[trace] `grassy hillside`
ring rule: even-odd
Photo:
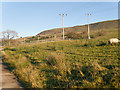
[[[85,39],[81,40],[67,40],[63,41],[53,42],[38,44],[21,45],[17,46],[7,47],[4,50],[3,56],[2,59],[4,63],[6,63],[14,74],[18,77],[20,82],[26,87],[35,88],[58,88],[62,87],[69,88],[118,88],[120,79],[118,63],[118,44],[116,45],[109,45],[107,41],[108,40],[90,40]]]
[[[9,68],[18,78],[21,83],[26,87],[33,88],[86,88],[116,88],[120,87],[119,85],[120,81],[120,69],[118,64],[119,62],[119,49],[118,49],[120,44],[111,44],[113,45],[108,44],[108,39],[113,38],[118,38],[118,31],[117,20],[113,20],[115,21],[110,21],[102,22],[94,24],[91,25],[92,30],[91,35],[92,39],[89,40],[85,38],[83,39],[63,40],[59,41],[59,40],[52,42],[48,42],[48,40],[54,40],[54,36],[52,36],[48,37],[48,32],[46,31],[42,33],[46,35],[41,36],[42,32],[40,36],[38,41],[38,36],[28,37],[24,38],[20,38],[18,41],[19,45],[13,45],[16,43],[13,41],[14,44],[10,46],[4,46],[4,51],[2,51],[2,60]],[[74,27],[75,31],[79,30],[78,31],[78,32],[74,34],[68,33],[69,37],[73,35],[75,37],[79,37],[79,35],[83,35],[85,34],[80,34],[81,30],[86,30],[84,29],[88,26],[76,26],[68,29],[72,31]],[[46,42],[41,44],[41,40],[45,40]],[[51,31],[50,29],[49,34],[53,34],[52,29]],[[20,46],[20,43],[24,43],[22,44]]]
[[[90,28],[92,34],[93,33],[97,31],[105,31],[114,30],[118,29],[118,20],[112,20],[108,21],[105,21],[96,23],[90,24]],[[65,33],[72,32],[87,32],[87,25],[81,25],[83,26],[79,26],[69,27],[65,28]],[[47,30],[40,33],[37,35],[48,35],[61,34],[62,32],[62,28],[57,28],[55,29]]]
[[[95,23],[90,25],[90,37],[93,39],[95,39],[102,40],[100,39],[107,40],[111,38],[118,38],[118,20],[110,20],[112,21],[107,21]],[[42,32],[35,36],[21,38],[13,40],[7,41],[3,41],[2,43],[3,47],[5,45],[12,45],[10,46],[17,44],[15,45],[22,44],[31,43],[44,42],[55,41],[62,40],[62,28],[58,28],[58,29],[47,30]],[[84,26],[78,26],[65,28],[65,39],[86,39],[88,38],[87,31],[87,25],[82,25]]]

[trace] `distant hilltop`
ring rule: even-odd
[[[100,22],[90,24],[90,28],[91,32],[95,31],[104,30],[114,29],[118,29],[118,19],[116,20],[112,20]],[[87,25],[79,25],[81,26],[77,25],[79,26],[67,27],[65,29],[65,33],[73,32],[80,33],[87,32]],[[62,32],[62,28],[54,28],[56,29],[47,30],[37,34],[36,36],[41,35],[48,35],[61,34]]]

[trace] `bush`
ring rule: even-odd
[[[107,45],[107,43],[102,41],[101,40],[97,46],[102,46]]]
[[[91,38],[95,38],[95,36],[94,35],[90,35]]]
[[[56,47],[54,46],[53,46],[50,48],[54,51],[56,51]]]
[[[35,38],[35,36],[32,36],[32,38]]]
[[[70,32],[66,34],[67,38],[76,39],[82,38],[82,36],[81,35],[74,32]]]
[[[106,32],[100,32],[100,30],[97,34],[97,36],[104,36],[104,33]]]
[[[51,38],[47,36],[43,36],[39,39],[46,39]]]
[[[65,73],[66,69],[67,71],[68,65],[65,60],[64,57],[64,53],[56,54],[57,53],[53,53],[48,57],[47,64],[51,66],[52,66],[58,70],[61,74]]]

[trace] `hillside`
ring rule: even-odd
[[[107,40],[109,40],[111,38],[118,38],[118,20],[109,20],[111,21],[106,21],[95,23],[90,24],[90,35],[91,39]],[[21,38],[19,38],[15,40],[11,40],[9,44],[7,41],[3,41],[5,42],[2,41],[2,45],[10,45],[8,44],[12,45],[14,44],[19,45],[17,44],[33,43],[43,42],[50,41],[55,41],[62,40],[62,28],[55,28],[57,29],[47,30],[42,32],[34,36],[27,37]],[[65,28],[65,38],[66,40],[71,39],[86,39],[88,38],[87,31],[87,25],[81,25],[83,26],[79,26],[69,27]]]
[[[86,39],[82,39],[80,40],[68,40],[52,42],[44,43],[36,43],[32,44],[20,45],[9,47],[4,48],[4,50],[5,54],[2,54],[2,60],[9,68],[18,78],[19,80],[25,88],[117,88],[119,87],[120,79],[119,73],[120,71],[118,63],[118,51],[119,51],[118,47],[119,44],[115,45],[115,44],[111,45],[105,40],[98,40],[92,39],[90,40]]]
[[[79,38],[82,35],[80,32],[85,32],[83,31],[88,29],[86,25],[82,26],[78,26],[66,28],[65,30],[70,32],[74,32],[71,30],[74,30],[78,33],[74,33],[74,36],[78,36],[78,39],[69,39],[70,34],[69,33],[67,38],[64,39],[66,40],[54,40],[58,38],[48,36],[51,34],[51,35],[60,31],[55,30],[57,29],[45,31],[39,34],[41,36],[35,36],[20,38],[15,42],[15,41],[11,41],[10,45],[7,46],[7,42],[4,48],[2,54],[2,62],[8,66],[10,70],[14,73],[22,85],[26,88],[117,88],[119,87],[120,79],[119,72],[120,72],[118,63],[119,59],[118,55],[120,43],[116,44],[109,44],[107,40],[114,37],[118,38],[118,25],[117,20],[112,20],[114,21],[108,21],[96,23],[90,25],[91,29],[91,37],[92,39],[83,38]]]
[[[106,21],[95,23],[90,24],[90,28],[91,32],[98,31],[104,30],[102,31],[107,30],[113,30],[111,29],[115,30],[113,29],[118,29],[118,20],[108,20],[110,21]],[[69,27],[65,28],[65,33],[72,32],[82,33],[83,32],[87,32],[87,25],[83,25],[79,26]],[[47,30],[42,32],[36,35],[47,35],[60,34],[62,33],[62,28],[54,28],[56,29]]]

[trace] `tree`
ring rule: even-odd
[[[10,46],[10,41],[14,42],[12,41],[14,41],[15,44],[15,40],[12,40],[13,39],[17,37],[18,37],[18,33],[16,31],[12,30],[8,30],[4,31],[0,34],[2,34],[2,44],[5,45],[6,45],[7,42]]]
[[[16,31],[12,30],[5,30],[7,31],[3,31],[2,34],[4,40],[8,40],[13,39],[16,37],[18,37],[18,33]]]

